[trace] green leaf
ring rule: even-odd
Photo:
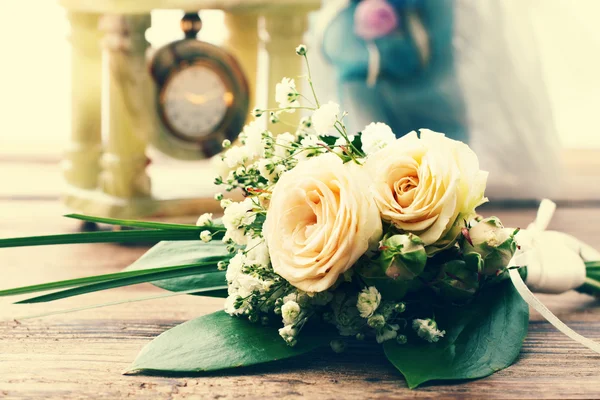
[[[133,220],[116,219],[90,216],[79,214],[67,214],[65,217],[89,222],[104,223],[104,224],[151,229],[174,230],[178,230],[197,231],[199,233],[204,230],[209,230],[212,232],[219,230],[224,230],[223,226],[216,225],[210,226],[199,226],[187,224],[178,224],[168,223],[152,222]]]
[[[429,343],[417,337],[411,337],[407,344],[401,345],[393,341],[384,342],[384,350],[388,359],[404,376],[410,388],[414,388],[425,382],[433,380],[456,380],[482,378],[510,366],[518,356],[527,332],[529,315],[528,307],[509,281],[506,281],[485,291],[469,305],[460,307],[448,307],[442,310],[436,311],[436,320],[439,328],[446,331],[446,336],[436,343]]]
[[[139,271],[137,275],[129,277],[120,278],[92,284],[80,286],[65,290],[23,300],[16,303],[17,304],[48,302],[89,293],[142,283],[151,282],[155,280],[192,275],[195,275],[201,284],[197,289],[201,289],[222,290],[227,288],[224,271],[217,271],[215,263],[207,263],[202,265],[197,265],[161,268],[155,270]]]
[[[276,326],[266,326],[251,323],[247,320],[227,315],[224,310],[189,321],[164,332],[143,348],[127,373],[138,372],[170,372],[183,373],[213,371],[237,367],[248,366],[289,358],[303,354],[328,344],[334,335],[324,330],[309,330],[309,326],[304,327],[299,337],[297,345],[293,347],[288,346],[279,335]]]
[[[174,241],[199,239],[199,232],[190,230],[131,230],[127,231],[119,231],[97,232],[67,234],[14,238],[0,239],[0,248],[62,244],[99,243],[123,243],[156,242],[166,240]]]
[[[58,281],[4,290],[0,291],[0,297],[10,296],[59,289],[85,285],[93,283],[104,282],[122,278],[142,276],[152,278],[157,273],[168,271],[182,270],[199,267],[199,262],[191,265],[168,266],[160,269],[135,271],[127,271],[115,273],[91,276],[80,278]],[[212,260],[212,262],[203,264],[213,268],[215,270],[216,260]]]
[[[150,269],[168,265],[177,265],[199,263],[208,260],[228,260],[231,256],[223,243],[216,241],[205,243],[197,241],[188,241],[172,242],[168,241],[159,243],[152,248],[139,259],[124,270],[129,271]],[[195,289],[205,289],[206,281],[204,277],[200,275],[188,275],[169,279],[151,282],[156,286],[173,292],[188,291]],[[217,291],[202,291],[201,296],[220,297],[226,297],[228,292],[221,290]],[[225,277],[222,284],[226,285]]]

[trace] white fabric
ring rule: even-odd
[[[514,260],[520,264],[527,266],[527,286],[534,292],[559,294],[579,287],[585,282],[586,274],[585,263],[579,253],[581,242],[574,238],[562,233],[553,231],[545,231],[550,222],[556,208],[556,204],[546,199],[541,202],[535,221],[529,225],[527,229],[519,232],[515,238],[520,247]]]
[[[572,236],[558,232],[544,232],[545,228],[548,226],[556,207],[554,203],[548,200],[543,200],[541,204],[535,221],[529,225],[528,230],[519,233],[516,238],[519,248],[510,262],[509,267],[527,266],[527,285],[523,281],[517,268],[509,269],[510,277],[515,287],[524,300],[555,327],[570,338],[600,354],[600,344],[581,335],[571,329],[550,311],[530,290],[552,293],[561,293],[579,287],[584,283],[586,272],[584,260],[600,260],[600,253]]]

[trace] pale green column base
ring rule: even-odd
[[[124,219],[146,217],[198,216],[205,212],[222,213],[219,203],[210,196],[205,196],[185,198],[164,198],[158,197],[120,198],[108,195],[98,190],[88,190],[71,187],[64,192],[63,199],[65,205],[69,208],[88,215]]]

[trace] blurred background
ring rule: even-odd
[[[361,130],[367,120],[385,119],[400,136],[406,127],[429,119],[398,118],[421,114],[424,109],[443,116],[434,128],[443,131],[445,124],[461,126],[457,137],[468,141],[478,151],[482,165],[491,171],[488,197],[500,201],[534,201],[546,195],[563,202],[592,202],[600,200],[600,136],[597,122],[600,105],[600,29],[595,20],[600,11],[598,0],[514,0],[404,1],[390,0],[398,19],[392,30],[367,39],[347,29],[360,22],[356,1],[324,1],[326,11],[310,10],[308,26],[288,28],[305,30],[303,40],[309,45],[319,97],[339,101],[350,114],[348,122],[353,130]],[[58,200],[65,192],[64,151],[73,147],[74,122],[73,101],[84,101],[86,80],[94,88],[102,78],[92,73],[73,79],[73,48],[68,38],[73,30],[66,9],[55,0],[5,1],[0,4],[0,121],[0,197],[7,199],[35,199]],[[199,151],[195,161],[152,144],[143,151],[152,161],[149,170],[153,191],[175,198],[210,198],[214,190],[205,151]],[[263,57],[277,58],[285,42],[257,38],[258,47],[250,49],[231,41],[231,32],[224,13],[218,10],[201,10],[202,26],[198,39],[226,49],[236,57],[236,45],[242,52],[258,52],[257,65],[242,65],[256,96],[251,96],[249,108],[266,100],[267,85],[281,77],[270,77],[260,66],[270,65]],[[159,9],[151,12],[151,26],[144,35],[155,51],[184,37],[179,23],[184,13],[178,9]],[[129,208],[119,214],[171,214],[172,208]],[[375,47],[380,70],[374,85],[367,82]],[[142,189],[115,196],[126,200],[148,194]],[[383,116],[364,105],[370,95],[379,109],[389,110]],[[196,203],[173,214],[195,213],[207,203]],[[90,212],[90,207],[80,200],[67,203],[78,211]],[[444,69],[442,80],[419,71]],[[102,123],[109,123],[105,111],[112,98],[105,98],[102,107]],[[285,27],[275,26],[272,20],[267,30],[285,35]],[[437,15],[451,8],[452,22]],[[114,209],[98,206],[98,214],[112,214]],[[441,61],[436,58],[440,48],[451,57]],[[130,122],[133,131],[153,128]],[[282,65],[280,71],[294,72],[300,67]],[[402,53],[406,41],[414,53]],[[447,116],[460,113],[460,124]],[[148,74],[149,68],[139,68],[139,74]],[[154,116],[144,122],[152,125]],[[415,64],[417,73],[407,66]],[[451,64],[450,73],[443,68]]]

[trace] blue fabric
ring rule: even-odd
[[[456,77],[452,45],[453,31],[453,0],[387,0],[396,8],[399,18],[399,28],[391,34],[374,41],[381,55],[381,68],[378,80],[374,87],[368,87],[366,81],[369,57],[366,42],[354,33],[354,14],[358,2],[352,2],[333,19],[324,31],[323,50],[325,56],[334,66],[337,72],[339,96],[343,106],[350,114],[353,130],[361,130],[368,121],[378,121],[387,123],[397,135],[401,136],[415,129],[426,128],[446,133],[449,137],[464,141],[468,140],[465,105]],[[407,13],[408,9],[418,14],[429,36],[431,58],[425,66],[421,64],[419,51],[408,29]]]

